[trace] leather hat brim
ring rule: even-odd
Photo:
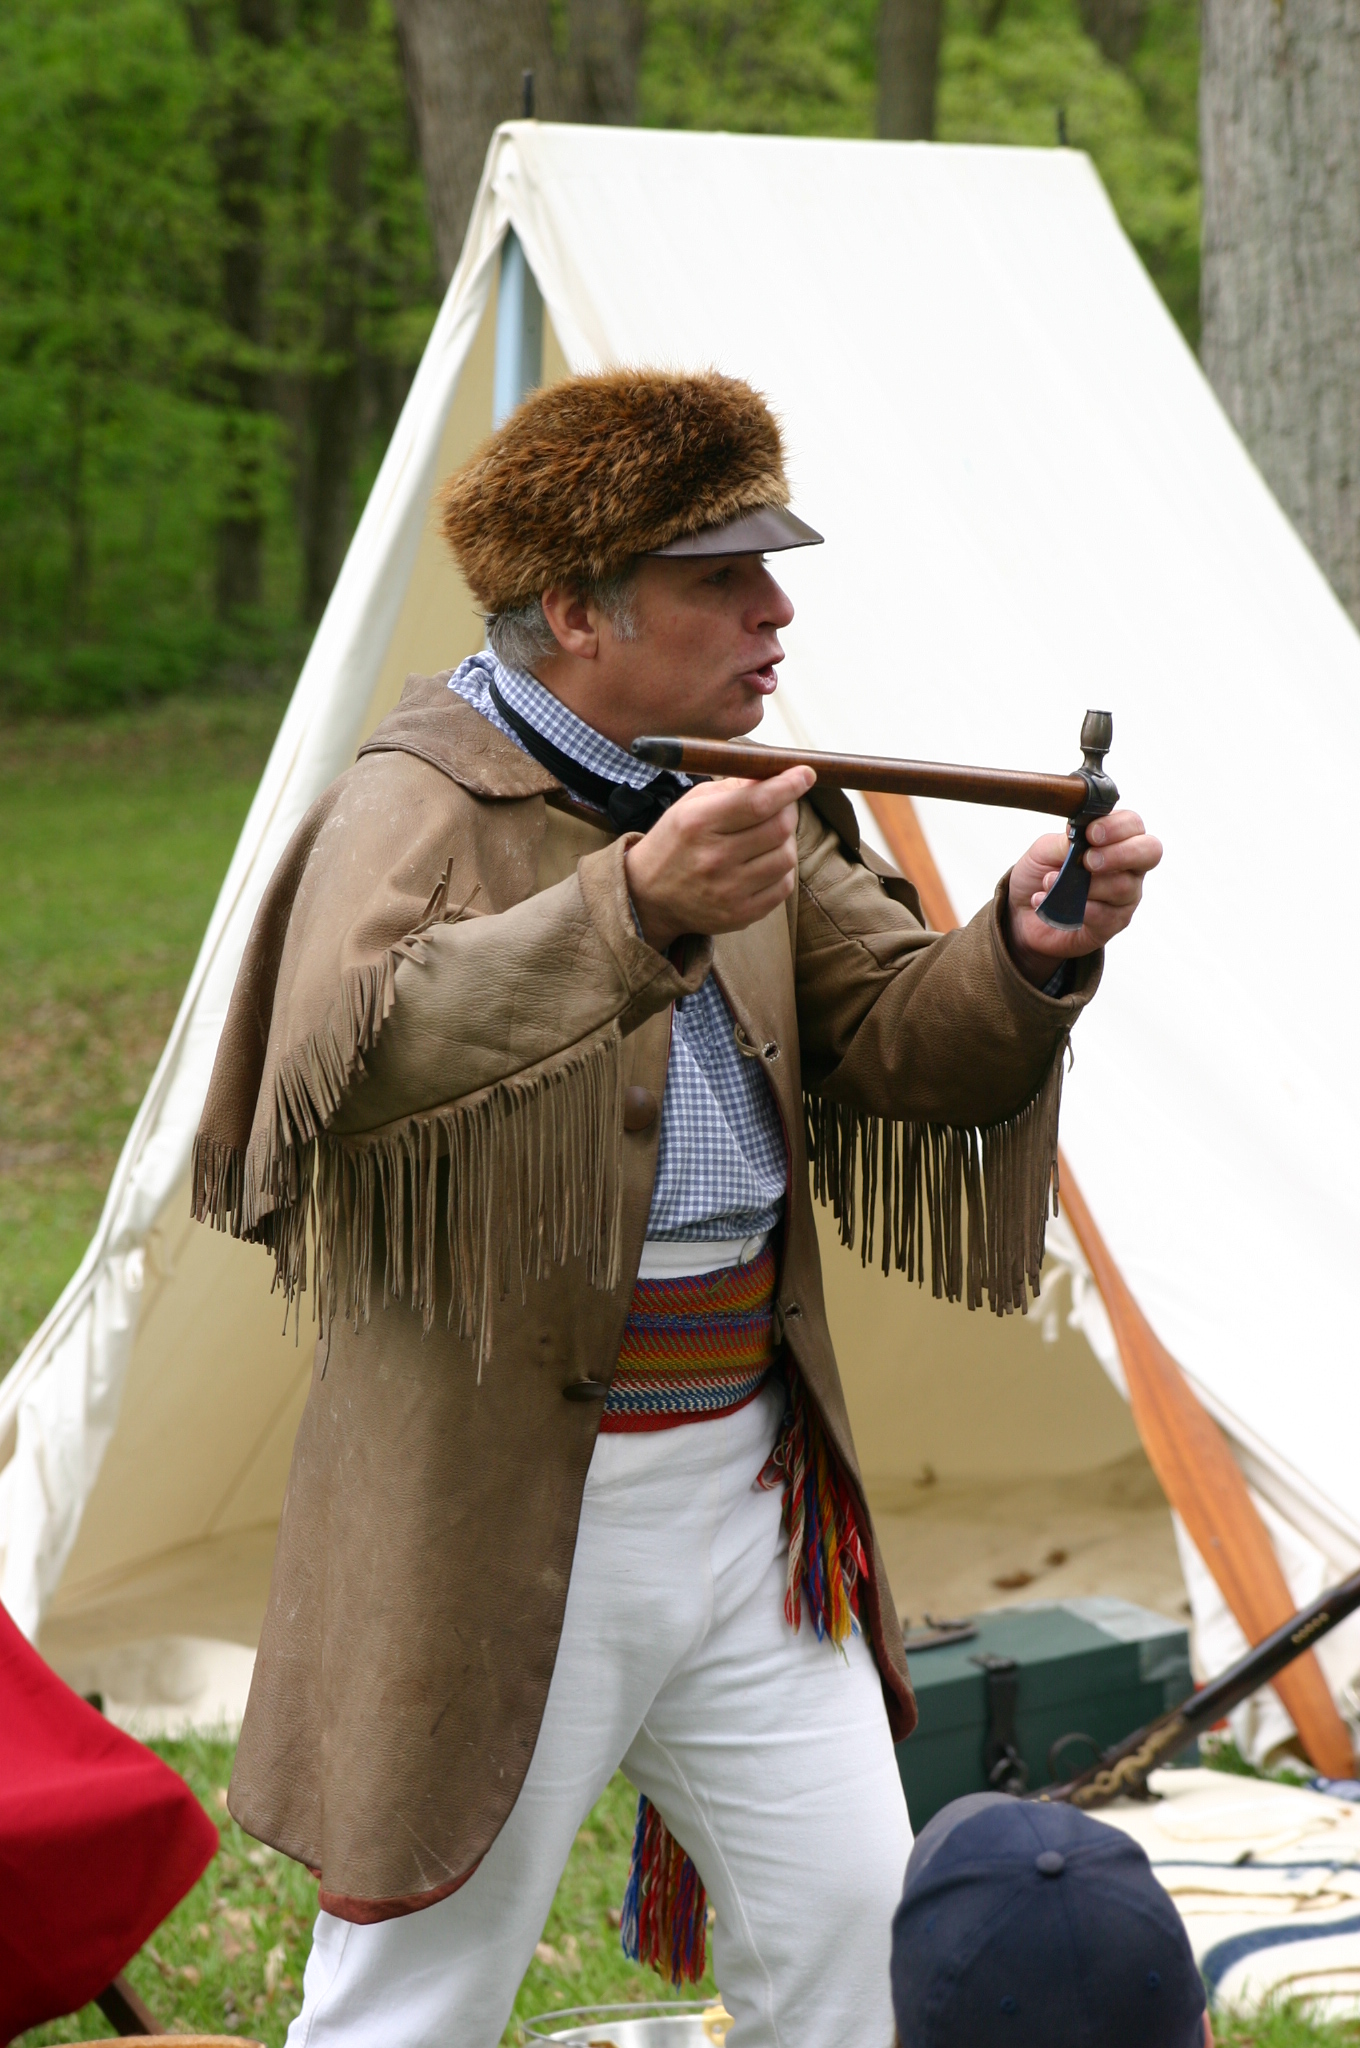
[[[785,508],[769,505],[690,535],[685,535],[649,552],[658,557],[713,557],[737,554],[763,554],[823,543],[825,537]]]

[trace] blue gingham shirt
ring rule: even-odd
[[[761,1065],[738,1050],[732,1016],[712,975],[697,992],[676,1002],[662,1112],[657,1170],[646,1237],[693,1242],[746,1238],[774,1229],[782,1211],[787,1174],[786,1148],[780,1118]],[[532,676],[506,667],[488,650],[468,658],[451,677],[450,686],[518,746],[523,744],[498,713],[488,691],[491,679],[506,702],[550,742],[582,766],[612,781],[645,788],[656,773],[586,724]]]

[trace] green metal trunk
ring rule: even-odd
[[[1055,1760],[1057,1778],[1070,1778],[1093,1761],[1095,1748],[1105,1748],[1185,1699],[1193,1689],[1186,1627],[1114,1597],[1094,1596],[1050,1604],[991,1610],[972,1618],[977,1631],[972,1640],[912,1653],[909,1661],[920,1714],[918,1729],[897,1747],[897,1760],[913,1826],[917,1831],[947,1802],[989,1787],[985,1761],[997,1705],[1004,1711],[1008,1687],[1014,1697],[1014,1742],[1032,1790],[1053,1781],[1049,1751],[1063,1736],[1084,1735],[1092,1742],[1068,1744]],[[992,1680],[976,1660],[987,1657],[1014,1660],[1015,1671]],[[1193,1750],[1180,1761],[1194,1762]]]

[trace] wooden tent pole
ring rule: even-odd
[[[1153,1470],[1252,1647],[1290,1618],[1296,1608],[1272,1542],[1223,1433],[1192,1390],[1181,1368],[1157,1337],[1129,1289],[1084,1200],[1067,1160],[1060,1160],[1060,1199],[1099,1289],[1118,1346],[1136,1426]],[[1314,1654],[1308,1651],[1272,1681],[1316,1769],[1331,1777],[1351,1777],[1355,1767],[1351,1740]],[[909,796],[870,794],[866,798],[897,862],[918,889],[929,923],[938,930],[952,929],[959,922]]]

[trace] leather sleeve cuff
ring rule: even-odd
[[[1055,1021],[1073,1022],[1095,993],[1103,974],[1104,950],[1070,959],[1067,992],[1060,996],[1048,996],[1022,973],[1008,947],[1007,930],[1010,870],[997,883],[989,918],[989,926],[998,972],[1012,1002],[1033,1006],[1033,1013]]]
[[[654,950],[639,934],[628,890],[624,863],[628,851],[642,835],[628,832],[598,851],[584,856],[577,865],[577,877],[589,917],[614,959],[631,999],[619,1017],[625,1034],[662,1007],[698,989],[711,971],[713,939],[697,935],[684,941],[681,967],[677,968],[671,958]]]

